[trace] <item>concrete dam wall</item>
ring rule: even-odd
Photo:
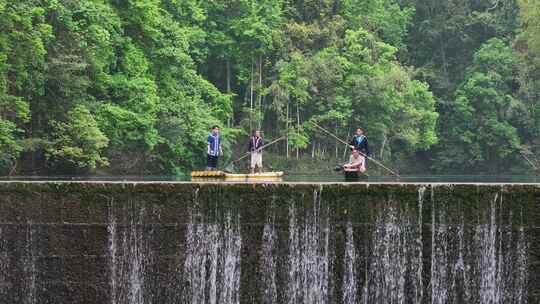
[[[428,184],[230,184],[165,183],[0,182],[0,303],[89,303],[93,304],[254,303],[480,303],[485,304],[540,303],[540,188],[535,185]]]

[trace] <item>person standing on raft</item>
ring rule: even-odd
[[[355,134],[349,144],[352,150],[350,159],[348,164],[347,164],[342,167],[347,171],[358,171],[362,173],[366,171],[367,158],[371,154],[367,137],[365,136],[362,128],[358,128]]]
[[[349,144],[350,145],[352,149],[357,149],[360,153],[361,154],[365,154],[362,156],[369,157],[371,154],[369,147],[368,140],[364,133],[364,131],[362,128],[358,128],[355,135],[353,137]]]
[[[216,171],[217,169],[219,156],[223,153],[221,144],[220,131],[219,127],[216,125],[212,127],[211,132],[207,140],[208,143],[207,148],[207,171]]]
[[[256,130],[253,136],[250,137],[249,143],[248,150],[251,155],[251,164],[250,168],[252,174],[255,173],[255,168],[257,168],[258,172],[262,174],[262,149],[259,149],[264,145],[264,141],[261,135],[261,131],[260,130]]]

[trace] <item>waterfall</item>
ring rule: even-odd
[[[113,205],[114,200],[111,200],[109,204],[108,211],[108,220],[107,231],[109,236],[108,241],[109,269],[110,267],[110,300],[111,304],[117,304],[118,275],[117,272],[117,250],[118,252],[117,243],[117,226],[116,219],[114,216],[113,210],[114,204]]]
[[[415,278],[412,280],[413,284],[412,284],[414,293],[413,294],[413,303],[418,304],[422,303],[424,295],[423,276],[423,240],[422,236],[423,218],[423,207],[425,196],[426,186],[421,186],[418,190],[418,211],[417,234],[415,247],[416,249],[416,253],[414,256],[412,261],[413,265],[412,271],[413,271]],[[433,197],[433,191],[432,194]]]
[[[431,233],[432,250],[431,255],[431,273],[430,277],[431,293],[431,304],[444,304],[448,303],[449,296],[448,293],[448,275],[447,271],[448,259],[448,227],[446,217],[445,206],[441,205],[437,205],[432,193],[432,204]]]
[[[495,303],[517,303],[515,304],[527,303],[526,291],[527,272],[523,271],[527,266],[527,258],[526,249],[528,245],[521,226],[517,234],[511,231],[512,222],[505,225],[501,224],[500,213],[502,210],[502,195],[497,194],[491,203],[487,218],[487,223],[476,226],[475,241],[475,245],[478,258],[477,260],[479,273],[479,302],[488,304]]]
[[[126,236],[126,232],[123,233],[122,248],[123,254],[127,254],[128,276],[128,302],[134,304],[141,304],[145,303],[144,298],[144,283],[145,275],[144,276],[145,267],[144,262],[147,257],[145,250],[144,237],[140,223],[135,223],[132,217],[130,224],[129,237]]]
[[[516,250],[517,254],[516,260],[517,266],[512,274],[515,279],[513,289],[514,293],[512,298],[512,302],[519,304],[524,304],[528,302],[528,294],[527,290],[528,278],[528,246],[523,226],[520,226]]]
[[[240,300],[241,251],[242,247],[239,218],[233,219],[229,212],[223,224],[211,223],[200,223],[195,220],[196,216],[191,216],[191,222],[187,225],[186,240],[186,255],[183,272],[186,283],[184,290],[184,302],[194,304],[213,303],[238,304]]]
[[[240,280],[240,271],[241,249],[241,243],[239,219],[237,218],[236,224],[231,223],[231,215],[228,213],[226,222],[223,228],[223,237],[222,269],[221,267],[222,276],[220,286],[222,286],[221,290],[219,303],[232,304],[237,304],[241,301],[239,300]]]
[[[357,304],[357,287],[356,264],[356,250],[354,242],[354,233],[353,228],[350,222],[347,222],[346,233],[344,260],[343,283],[343,304]]]
[[[371,248],[368,252],[366,269],[364,274],[365,278],[363,284],[362,303],[411,303],[420,304],[423,300],[423,267],[422,212],[425,189],[419,189],[418,196],[418,218],[416,217],[414,204],[408,205],[403,205],[396,201],[390,200],[382,205],[378,209],[370,240]]]
[[[217,292],[218,284],[217,280],[218,266],[219,253],[222,245],[220,239],[219,232],[219,226],[215,224],[207,226],[208,239],[206,240],[207,244],[202,244],[209,247],[205,248],[205,247],[201,248],[208,251],[208,259],[210,264],[209,269],[209,277],[208,281],[209,285],[209,304],[217,304]],[[201,274],[205,272],[205,270],[201,270]],[[200,254],[205,255],[204,251]],[[204,276],[200,279],[204,280]],[[204,293],[202,298],[200,299],[204,299]]]
[[[327,303],[329,296],[329,236],[330,232],[328,210],[321,206],[320,192],[314,190],[314,198],[313,209],[307,212],[303,223],[298,223],[295,206],[291,205],[289,212],[289,249],[288,258],[289,262],[288,283],[288,303],[292,304],[301,303]]]
[[[8,273],[10,267],[10,263],[9,254],[7,246],[7,241],[3,232],[4,228],[0,226],[0,297],[7,298],[9,289],[11,288],[11,283],[9,282]]]
[[[502,281],[500,274],[501,269],[498,267],[502,261],[499,260],[497,256],[497,247],[496,238],[497,234],[496,213],[495,201],[499,198],[497,194],[490,207],[489,218],[489,222],[485,224],[481,224],[477,226],[477,237],[476,239],[478,243],[478,268],[480,271],[480,280],[479,297],[480,303],[500,303],[500,289]]]
[[[116,304],[151,304],[151,297],[145,295],[146,288],[145,287],[146,269],[152,258],[152,252],[149,246],[148,240],[152,234],[144,230],[143,220],[145,212],[145,208],[140,208],[137,213],[136,206],[132,203],[129,204],[129,210],[124,210],[124,215],[127,215],[128,224],[119,228],[113,212],[113,203],[111,202],[109,208],[109,219],[107,230],[109,235],[107,248],[109,261],[110,275],[110,285],[111,303]]]
[[[397,209],[393,206],[389,204],[377,217],[373,234],[373,246],[368,279],[366,283],[364,303],[403,303],[405,295],[405,276],[407,268],[407,259],[404,251],[406,246],[410,245],[406,237],[405,232],[399,218]]]
[[[288,301],[289,304],[298,304],[301,302],[297,299],[300,297],[301,280],[300,279],[300,263],[301,251],[300,244],[299,229],[296,217],[296,210],[294,205],[289,206],[289,256],[288,260],[289,264],[288,279],[286,285],[288,289],[287,295],[289,300]]]
[[[191,296],[187,302],[194,304],[201,304],[205,303],[206,279],[207,261],[206,244],[204,244],[206,237],[211,239],[215,236],[211,229],[207,234],[206,226],[190,224],[187,229],[186,242],[186,256],[184,273],[189,283],[190,290],[185,290],[186,294],[190,294]],[[212,269],[216,269],[215,264],[211,264]],[[213,240],[213,244],[218,245],[217,241]],[[215,281],[215,275],[210,279]],[[213,259],[217,264],[217,257]],[[215,302],[215,294],[213,299]]]
[[[277,296],[276,273],[276,263],[274,253],[277,238],[275,228],[273,223],[265,223],[263,230],[263,241],[262,245],[260,266],[262,279],[261,286],[263,288],[262,293],[262,304],[274,304],[278,302]]]
[[[471,281],[470,266],[466,261],[470,258],[471,255],[466,246],[465,233],[465,226],[462,214],[460,221],[460,223],[457,227],[457,257],[456,261],[452,263],[450,272],[451,278],[451,284],[450,288],[453,302],[457,303],[462,302],[466,302],[468,303],[472,301],[472,285],[475,284]],[[457,296],[461,293],[461,296]]]
[[[37,260],[34,236],[34,231],[32,222],[29,220],[26,226],[25,238],[26,242],[25,253],[22,263],[24,274],[24,304],[32,304],[36,303],[37,279],[37,275],[36,262]]]
[[[503,224],[504,220],[501,216],[503,209],[502,198],[501,194],[496,194],[488,206],[485,215],[480,215],[478,224],[466,226],[463,214],[460,219],[460,223],[451,225],[448,216],[448,207],[434,203],[432,211],[432,223],[431,284],[431,303],[469,303],[492,304],[518,304],[527,303],[527,270],[528,265],[527,242],[522,226],[517,232],[512,230],[512,223]],[[511,212],[509,218],[513,218]]]
[[[262,225],[250,226],[250,233],[260,233],[261,243],[257,250],[257,282],[252,285],[261,288],[250,296],[264,304],[286,303],[290,304],[329,303],[341,299],[344,304],[364,303],[369,304],[433,303],[523,304],[528,302],[528,244],[526,230],[521,226],[517,231],[503,215],[502,193],[497,194],[478,214],[478,222],[467,222],[463,207],[460,203],[441,202],[436,200],[434,188],[418,187],[417,203],[403,203],[393,198],[378,202],[375,207],[358,203],[357,207],[374,209],[374,221],[363,226],[360,222],[347,221],[341,246],[330,241],[331,231],[340,225],[331,222],[330,205],[321,199],[321,188],[314,190],[312,204],[291,201],[286,215],[288,238],[280,242],[275,223],[275,206],[268,206],[265,212],[270,215]],[[197,202],[186,224],[182,258],[178,259],[178,285],[171,290],[167,303],[204,304],[239,304],[241,288],[242,244],[240,215],[229,211],[207,215]],[[149,271],[153,255],[147,242],[151,237],[143,224],[144,208],[137,209],[132,204],[122,213],[125,217],[113,214],[114,207],[111,199],[108,217],[110,284],[111,304],[149,304],[156,298],[148,288],[155,285]],[[33,231],[29,223],[26,233],[27,246],[24,257],[25,273],[29,279],[25,281],[26,303],[35,303],[36,277]],[[342,272],[334,273],[331,256],[336,248],[343,248],[343,256],[339,254]],[[423,217],[423,210],[429,210],[432,216],[426,221]],[[341,281],[333,282],[334,275],[339,275]],[[426,200],[426,193],[431,193],[431,200]],[[286,289],[281,293],[278,286],[282,286]],[[366,232],[355,236],[356,231]],[[0,267],[7,267],[3,261]],[[430,244],[430,250],[424,247]]]
[[[114,304],[229,304],[251,303],[274,304],[426,304],[456,304],[465,303],[488,304],[525,304],[538,302],[536,269],[539,261],[536,251],[538,205],[529,192],[510,193],[507,187],[473,188],[471,194],[463,191],[471,186],[391,186],[391,191],[382,191],[386,186],[341,185],[325,188],[302,185],[272,185],[267,187],[235,185],[233,195],[223,195],[222,185],[198,186],[194,189],[177,193],[173,184],[163,195],[153,187],[147,196],[141,187],[134,192],[115,194],[125,188],[107,189],[107,196],[84,193],[79,200],[70,195],[63,205],[54,205],[54,211],[42,211],[43,204],[29,206],[37,209],[21,212],[22,204],[9,205],[0,225],[0,303],[34,304],[38,302],[84,301]],[[89,196],[107,199],[94,204],[78,203]],[[0,213],[10,204],[9,200],[0,204]],[[33,192],[24,192],[24,201]]]

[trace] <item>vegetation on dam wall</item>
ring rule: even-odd
[[[348,303],[352,299],[368,299],[375,303],[383,303],[377,295],[382,293],[397,298],[403,297],[413,303],[427,303],[433,298],[447,297],[449,301],[472,301],[491,300],[495,303],[536,303],[540,298],[540,205],[540,188],[532,185],[308,184],[217,184],[179,183],[41,183],[7,182],[0,185],[0,295],[12,303],[104,303],[113,300],[117,303],[196,303],[207,301],[213,285],[219,303],[233,303],[236,296],[241,303],[286,303],[293,297],[303,304],[313,297],[329,303]],[[355,287],[345,291],[344,286]]]
[[[465,184],[432,185],[426,184],[330,184],[326,185],[314,184],[227,184],[183,183],[153,183],[47,182],[8,182],[0,184],[0,192],[2,196],[2,218],[18,222],[57,222],[62,213],[87,212],[88,218],[83,214],[77,215],[78,219],[95,223],[107,223],[107,215],[110,202],[121,204],[130,201],[139,202],[150,208],[165,210],[171,208],[165,215],[174,216],[174,214],[185,213],[190,206],[197,203],[202,207],[235,209],[244,212],[263,212],[270,206],[274,206],[273,210],[286,209],[293,202],[307,206],[313,203],[314,190],[318,192],[323,200],[332,210],[335,217],[347,214],[347,210],[352,211],[362,209],[359,205],[375,206],[378,202],[395,201],[405,205],[417,205],[419,192],[423,187],[424,201],[434,200],[446,204],[449,209],[467,210],[466,214],[472,221],[482,206],[491,203],[497,193],[503,198],[503,202],[517,219],[512,222],[517,223],[540,225],[535,202],[540,198],[540,188],[534,185],[487,185]],[[370,218],[354,217],[350,214],[344,218],[356,221],[369,221]],[[247,218],[262,219],[255,214],[249,214]],[[431,212],[429,208],[425,208],[426,216]],[[14,214],[5,211],[12,210]]]

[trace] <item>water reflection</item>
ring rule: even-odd
[[[291,173],[281,178],[263,179],[255,180],[251,179],[243,180],[227,181],[220,178],[192,178],[188,175],[182,176],[156,175],[134,176],[135,175],[123,176],[20,176],[0,177],[0,181],[85,181],[130,182],[177,182],[230,183],[270,183],[289,182],[293,183],[298,182],[322,183],[345,182],[391,183],[540,183],[540,176],[526,175],[403,175],[399,177],[389,176],[376,176],[374,175],[356,180],[348,180],[343,176],[339,174],[332,174],[322,175],[295,173]]]

